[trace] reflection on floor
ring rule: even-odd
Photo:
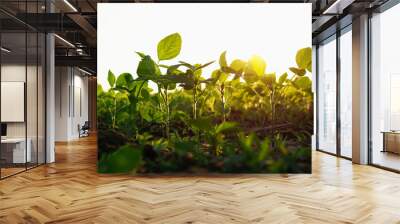
[[[376,150],[373,155],[373,164],[374,164],[386,167],[400,171],[400,155],[398,154],[393,153],[389,152],[383,152]]]
[[[193,176],[153,175],[146,176],[112,175],[98,174],[96,170],[97,154],[96,145],[97,141],[93,136],[66,144],[56,144],[56,163],[45,165],[0,181],[0,223],[148,223],[283,223],[400,223],[400,200],[394,200],[400,197],[400,175],[395,173],[373,167],[353,164],[349,161],[319,152],[313,152],[313,173],[293,175],[268,175],[258,174]]]
[[[1,177],[3,178],[14,174],[25,170],[25,166],[24,168],[17,167],[19,168],[1,168]]]
[[[28,163],[25,168],[25,164],[20,164],[16,166],[14,165],[6,165],[2,164],[3,166],[0,171],[1,173],[1,178],[4,178],[18,173],[37,166],[37,164],[35,163]]]

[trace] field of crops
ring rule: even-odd
[[[230,51],[222,52],[219,58],[197,62],[173,61],[181,53],[182,38],[178,32],[165,37],[156,45],[157,56],[148,55],[144,52],[136,52],[140,60],[135,74],[125,73],[116,75],[109,71],[108,82],[111,88],[105,90],[100,84],[97,91],[98,141],[99,156],[98,171],[102,173],[238,173],[311,173],[311,136],[313,129],[313,97],[310,78],[311,68],[311,48],[307,47],[298,50],[296,55],[287,59],[297,62],[283,74],[269,73],[267,63],[262,57],[255,55],[248,59],[237,59],[227,60]],[[204,68],[213,68],[212,74],[203,74]]]

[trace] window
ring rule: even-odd
[[[318,50],[318,149],[324,151],[332,153],[336,153],[336,83],[336,36],[333,36],[324,43],[320,44]]]
[[[398,31],[398,21],[400,21],[400,5],[397,5],[381,13],[373,15],[371,19],[371,36],[372,43],[371,56],[372,60],[371,83],[371,97],[370,101],[371,107],[370,115],[371,125],[371,139],[372,143],[371,154],[372,163],[381,166],[397,170],[400,170],[400,105],[399,101],[400,91],[400,72],[398,52],[400,52],[400,34]]]
[[[352,37],[351,26],[342,31],[340,38],[340,154],[345,157],[352,158]]]

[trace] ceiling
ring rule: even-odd
[[[45,0],[1,0],[0,5],[0,20],[3,32],[16,32],[23,30],[27,27],[42,32],[54,32],[59,36],[56,38],[56,65],[64,65],[79,66],[95,73],[96,69],[97,7],[97,3],[103,3],[110,2],[114,3],[139,2],[185,2],[174,0],[95,0],[48,0],[47,9]],[[351,17],[366,10],[371,9],[380,5],[388,0],[254,0],[250,1],[238,0],[234,0],[229,2],[280,3],[312,3],[313,15],[312,19],[313,27],[313,39],[317,41],[335,31],[335,25],[339,19],[345,21],[345,17],[351,24]],[[225,2],[223,1],[209,0],[189,1],[192,2]],[[19,38],[15,38],[14,41],[19,41]]]

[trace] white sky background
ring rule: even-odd
[[[163,64],[173,64],[181,60],[191,63],[204,63],[215,60],[216,62],[203,71],[203,76],[207,78],[214,69],[218,68],[219,55],[226,50],[228,63],[237,58],[247,60],[253,55],[261,55],[266,61],[267,65],[266,72],[277,72],[277,76],[287,71],[289,67],[295,66],[295,55],[298,49],[305,47],[311,47],[311,4],[276,4],[250,3],[220,4],[214,3],[210,4],[200,3],[181,4],[163,3],[159,4],[153,3],[113,3],[99,3],[98,8],[98,44],[97,48],[98,66],[98,81],[105,89],[109,88],[107,81],[107,73],[110,68],[116,76],[124,72],[129,72],[136,78],[136,69],[140,58],[134,52],[139,51],[150,55],[157,62],[157,45],[159,40],[172,33],[179,32],[182,38],[182,49],[178,57],[168,61],[162,61]]]

